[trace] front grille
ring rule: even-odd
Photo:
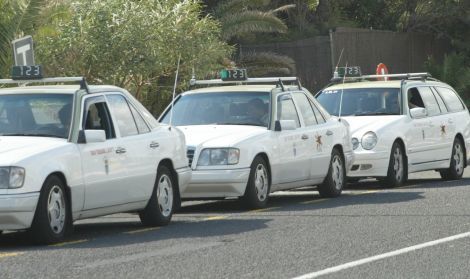
[[[195,148],[190,147],[188,148],[187,149],[187,153],[188,163],[190,167],[191,167],[191,166],[193,159],[195,151]]]

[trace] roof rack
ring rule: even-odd
[[[253,78],[248,78],[244,80],[225,81],[221,79],[201,80],[197,80],[193,77],[190,81],[190,86],[201,85],[207,85],[230,84],[237,84],[260,83],[273,83],[277,85],[275,86],[280,86],[283,91],[285,91],[283,82],[295,82],[300,91],[301,87],[300,80],[296,77],[275,77]]]
[[[85,90],[88,94],[90,92],[85,77],[53,77],[53,78],[31,79],[0,79],[0,84],[19,84],[26,85],[30,83],[57,83],[74,82],[78,82],[80,85],[80,89],[81,89]]]
[[[395,74],[373,75],[365,75],[354,77],[345,77],[344,80],[348,82],[360,81],[370,79],[385,78],[385,77],[389,78],[408,79],[424,79],[435,80],[430,73],[424,72],[420,73],[405,73]],[[336,82],[343,81],[343,77],[337,77],[331,79],[332,82]]]

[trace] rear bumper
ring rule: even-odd
[[[250,168],[244,168],[242,169],[216,170],[193,170],[190,182],[187,188],[181,193],[181,197],[185,199],[210,198],[237,197],[244,195],[250,172]]]
[[[35,193],[19,194],[4,195],[0,195],[0,230],[17,230],[26,229],[30,227],[34,216],[39,197],[39,192]]]
[[[359,152],[355,152],[354,155],[355,159],[353,165],[349,168],[348,177],[382,177],[386,176],[388,171],[389,157],[389,152],[385,151],[375,152],[367,151],[369,152]]]

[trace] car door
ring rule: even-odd
[[[292,130],[286,130],[284,129],[279,132],[278,139],[280,149],[279,154],[280,164],[279,171],[273,173],[274,178],[273,181],[279,181],[279,183],[287,183],[308,180],[310,175],[310,169],[308,145],[305,137],[306,133],[305,129],[301,125],[301,124],[297,109],[290,93],[284,93],[277,96],[277,120],[294,120],[296,128]],[[303,135],[305,139],[301,139]]]
[[[140,114],[124,95],[117,93],[110,93],[106,95],[108,101],[116,128],[119,141],[118,151],[126,167],[127,175],[123,182],[124,186],[123,192],[128,202],[135,202],[148,200],[152,192],[156,177],[156,173],[158,162],[158,157],[157,152],[160,143],[156,137],[155,133],[152,133]]]
[[[125,161],[117,151],[120,144],[120,139],[116,138],[114,127],[108,105],[103,95],[86,96],[83,101],[81,116],[81,130],[104,130],[106,135],[106,142],[88,143],[79,144],[79,149],[81,156],[84,181],[86,186],[85,193],[84,209],[87,210],[105,207],[119,204],[125,202],[124,183],[127,173]]]

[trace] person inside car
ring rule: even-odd
[[[249,117],[250,121],[252,121],[256,124],[262,124],[262,125],[267,127],[269,119],[268,108],[267,104],[265,104],[262,100],[258,98],[253,98],[255,99],[251,99],[248,103],[247,114]]]

